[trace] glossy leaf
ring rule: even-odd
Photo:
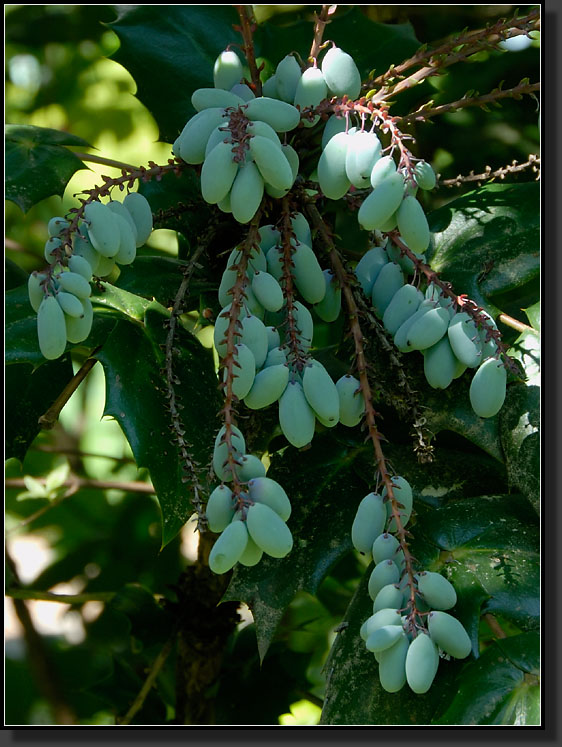
[[[166,545],[177,533],[193,512],[189,482],[184,483],[180,451],[171,429],[171,419],[167,408],[166,385],[162,370],[165,364],[162,347],[166,340],[166,313],[159,305],[155,304],[146,309],[144,325],[135,325],[122,321],[118,322],[102,349],[96,356],[104,367],[106,378],[106,399],[105,414],[115,417],[127,437],[138,465],[147,467],[155,487],[162,514],[162,544]],[[184,409],[180,412],[186,440],[195,461],[203,468],[210,462],[214,436],[217,429],[214,415],[219,409],[217,382],[210,354],[188,333],[178,328],[173,370],[181,384],[175,387]]]
[[[538,726],[541,722],[540,704],[539,671],[540,641],[537,633],[527,633],[495,641],[477,661],[469,662],[464,666],[454,687],[455,697],[443,715],[432,723],[439,725],[495,725]]]
[[[421,566],[433,571],[443,572],[456,589],[459,600],[456,609],[473,642],[473,652],[478,655],[477,638],[479,616],[485,612],[497,612],[523,630],[535,630],[539,623],[539,533],[536,515],[521,495],[512,494],[451,501],[437,509],[418,503],[412,551]]]
[[[38,202],[52,195],[62,196],[68,182],[76,171],[87,168],[82,161],[64,146],[70,145],[74,146],[91,147],[85,140],[71,134],[48,128],[44,128],[27,125],[7,125],[5,129],[6,147],[5,154],[6,198],[14,202],[25,212]]]
[[[429,724],[434,716],[438,714],[441,705],[462,663],[455,661],[443,662],[431,690],[425,695],[415,695],[407,685],[398,692],[390,694],[381,687],[378,674],[378,665],[373,654],[368,651],[359,633],[361,625],[372,613],[373,603],[367,592],[367,583],[370,569],[367,569],[349,606],[325,667],[327,675],[325,696],[320,725],[357,725],[361,724],[392,725]]]
[[[182,281],[182,269],[186,267],[189,263],[179,261],[171,257],[149,256],[138,256],[132,266],[124,266],[116,282],[117,286],[127,292],[148,300],[155,299],[165,306],[171,305]],[[198,302],[198,294],[204,290],[216,289],[216,286],[208,282],[200,281],[193,277],[189,285],[189,292],[195,308]]]
[[[137,83],[137,96],[153,115],[160,129],[160,139],[172,144],[187,121],[195,112],[190,101],[191,95],[197,88],[213,86],[213,67],[216,57],[224,50],[228,43],[238,39],[238,35],[232,30],[232,24],[238,23],[238,15],[232,6],[148,5],[117,6],[118,18],[108,26],[118,35],[120,47],[113,57],[129,71]]]
[[[427,261],[440,276],[450,282],[457,293],[464,293],[491,313],[497,311],[488,299],[493,295],[520,287],[538,275],[540,259],[539,228],[540,222],[539,185],[533,182],[521,184],[489,184],[452,201],[429,215],[428,219],[433,236],[433,245],[427,252]]]
[[[536,386],[527,386],[520,384],[510,388],[506,401],[500,413],[500,437],[511,487],[522,492],[530,502],[536,511],[540,513],[540,450],[541,444],[540,421],[540,388]]]
[[[31,444],[41,429],[38,420],[50,407],[74,374],[69,354],[53,361],[48,361],[43,365],[35,369],[26,363],[5,366],[5,458],[15,457],[22,460]]]
[[[294,537],[294,548],[288,556],[280,560],[264,557],[257,566],[249,568],[237,567],[223,600],[245,600],[254,615],[260,656],[264,657],[284,611],[299,590],[314,593],[332,566],[351,549],[350,529],[358,505],[365,492],[365,483],[354,473],[353,463],[358,451],[336,443],[328,436],[322,437],[317,434],[309,450],[299,452],[290,447],[281,458],[275,459],[267,475],[282,484],[294,508],[287,523]]]

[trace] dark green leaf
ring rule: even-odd
[[[298,591],[307,591],[313,594],[332,566],[351,549],[350,529],[356,509],[366,490],[365,483],[356,475],[353,466],[360,449],[350,449],[344,444],[339,444],[330,437],[317,435],[309,450],[297,451],[290,446],[280,458],[274,460],[268,474],[283,486],[294,508],[288,523],[294,538],[294,550],[284,559],[275,559],[264,556],[258,565],[250,568],[237,566],[224,600],[244,600],[252,610],[255,621],[260,657],[264,657],[284,611]]]
[[[92,303],[96,306],[102,307],[119,313],[119,315],[136,321],[142,321],[146,310],[150,304],[150,301],[137,295],[109,283],[101,281],[101,291],[92,295]]]
[[[28,277],[28,273],[10,259],[6,258],[5,261],[5,290],[11,290],[27,283]]]
[[[261,661],[257,651],[255,625],[250,625],[241,629],[236,635],[232,646],[226,653],[221,675],[216,704],[216,724],[248,724],[273,725],[278,723],[278,715],[289,710],[291,703],[301,699],[301,694],[306,685],[305,669],[309,660],[308,656],[289,651],[281,644],[272,644],[265,661]]]
[[[510,485],[524,494],[538,513],[540,512],[540,391],[539,387],[521,384],[510,387],[504,406],[500,414],[500,433]]]
[[[112,598],[108,605],[117,612],[124,615],[131,621],[131,633],[144,648],[157,643],[163,644],[170,635],[172,630],[172,618],[156,601],[153,594],[146,588],[138,584],[127,584]]]
[[[181,270],[189,264],[170,257],[146,256],[138,256],[133,266],[124,266],[117,281],[118,287],[128,292],[151,300],[155,299],[160,303],[167,307],[171,305],[177,293],[182,280]],[[202,291],[216,289],[216,286],[193,278],[189,286],[189,294],[193,301],[193,306],[198,307],[198,294]]]
[[[539,536],[536,515],[520,494],[451,501],[436,509],[418,502],[416,522],[413,528],[412,552],[423,569],[444,572],[456,589],[459,600],[457,610],[473,641],[473,649],[477,654],[476,637],[481,612],[497,612],[523,629],[536,629],[539,619]]]
[[[479,660],[467,663],[460,673],[454,699],[443,715],[433,723],[441,725],[449,724],[454,725],[506,725],[527,726],[540,725],[540,710],[538,674],[539,668],[539,636],[535,633],[527,633],[496,641],[483,653]]]
[[[436,434],[442,431],[452,431],[462,436],[472,442],[499,461],[503,461],[503,455],[499,445],[498,416],[490,418],[481,418],[474,412],[470,403],[469,394],[470,381],[473,374],[473,370],[468,370],[461,379],[453,382],[446,390],[442,390],[437,393],[433,390],[426,395],[424,403],[427,408],[424,413],[427,420],[427,428]],[[419,364],[423,366],[423,361]]]
[[[447,204],[430,214],[428,218],[434,237],[434,245],[427,253],[428,261],[441,278],[452,283],[456,292],[466,294],[493,314],[497,311],[486,299],[495,294],[520,287],[539,274],[539,228],[540,224],[539,185],[533,182],[521,184],[489,184]]]
[[[166,382],[162,370],[165,364],[162,347],[166,342],[167,318],[162,308],[154,304],[146,310],[144,326],[119,321],[97,357],[105,368],[107,395],[105,413],[115,417],[127,437],[138,465],[148,468],[157,494],[162,514],[163,530],[162,545],[169,543],[193,512],[192,492],[188,484],[182,483],[183,471],[179,446],[173,432],[168,406]],[[215,416],[219,408],[217,382],[211,355],[191,335],[180,328],[175,339],[175,346],[180,352],[174,356],[173,369],[182,384],[176,385],[176,393],[185,409],[180,413],[186,440],[194,460],[203,468],[210,462],[213,438],[217,429]]]
[[[5,367],[5,458],[15,457],[22,460],[31,444],[41,429],[37,419],[48,410],[73,375],[73,370],[69,355],[64,355],[61,359],[47,362],[35,370],[28,364],[13,364]]]
[[[186,169],[179,176],[172,172],[166,174],[159,180],[151,180],[140,185],[139,190],[149,201],[154,217],[154,229],[164,228],[181,232],[188,238],[195,239],[207,230],[208,223],[216,210],[202,199],[201,193],[200,179],[194,170]]]
[[[91,147],[86,141],[73,135],[48,128],[43,128],[27,125],[6,125],[5,171],[6,175],[6,198],[15,202],[25,213],[35,204],[52,195],[62,196],[69,180],[77,170],[87,168],[81,160],[63,146],[68,145],[77,145]]]
[[[160,139],[172,144],[187,121],[195,112],[190,101],[193,91],[199,87],[213,87],[213,66],[216,58],[230,42],[242,40],[232,27],[240,19],[232,6],[178,5],[139,5],[133,6],[117,6],[119,14],[117,19],[109,25],[119,38],[121,46],[113,58],[129,71],[137,83],[137,96],[153,115],[160,129]]]
[[[413,489],[415,510],[419,501],[436,507],[455,499],[473,498],[483,494],[501,494],[507,491],[508,486],[506,470],[494,458],[476,449],[468,456],[467,451],[460,449],[446,448],[438,446],[434,449],[432,462],[420,464],[411,445],[400,445],[392,442],[384,445],[384,455],[393,474],[405,476]],[[359,475],[368,483],[372,482],[374,470],[372,450],[366,450],[356,459],[355,466]]]
[[[415,695],[406,684],[398,693],[388,693],[379,685],[378,666],[373,654],[367,651],[359,632],[361,625],[372,613],[373,603],[367,592],[367,587],[370,569],[367,569],[345,616],[344,623],[348,624],[338,633],[325,668],[327,673],[326,690],[320,725],[394,725],[429,724],[434,715],[439,713],[439,707],[442,699],[448,692],[461,663],[456,661],[441,662],[437,677],[429,692],[423,695]]]

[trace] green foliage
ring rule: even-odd
[[[62,195],[69,180],[77,170],[87,168],[79,158],[62,146],[90,146],[82,138],[55,130],[22,125],[7,125],[5,132],[6,140],[6,197],[14,202],[25,212],[38,202],[52,195]]]
[[[61,724],[60,702],[79,725],[119,724],[137,698],[140,707],[126,723],[181,725],[195,702],[209,725],[312,723],[323,725],[429,726],[540,725],[540,530],[540,308],[539,187],[530,171],[507,175],[504,184],[463,182],[448,194],[438,180],[459,173],[501,166],[536,149],[538,134],[530,96],[487,112],[473,106],[410,127],[415,140],[401,139],[401,146],[434,167],[438,186],[406,197],[414,213],[397,215],[399,235],[426,258],[415,274],[397,249],[374,293],[354,266],[379,236],[362,229],[358,216],[370,190],[339,174],[345,190],[331,199],[320,161],[324,120],[279,134],[298,156],[299,176],[290,185],[291,207],[305,211],[310,196],[325,226],[313,225],[310,255],[293,254],[295,268],[261,291],[259,274],[248,282],[266,307],[250,318],[259,326],[277,326],[289,355],[313,356],[323,368],[302,369],[302,402],[308,419],[294,436],[294,416],[276,401],[263,409],[233,401],[228,389],[238,368],[228,359],[230,342],[212,338],[215,326],[227,331],[241,279],[231,285],[230,311],[221,318],[227,256],[238,246],[237,264],[245,262],[246,237],[252,233],[253,191],[233,205],[233,215],[206,194],[208,182],[224,192],[223,174],[178,160],[156,167],[138,151],[129,184],[119,166],[81,195],[89,201],[134,188],[148,200],[155,230],[132,262],[91,281],[94,320],[89,336],[48,361],[37,344],[37,316],[28,299],[28,271],[41,268],[49,218],[69,213],[75,174],[88,168],[69,148],[89,149],[97,127],[126,138],[135,129],[132,114],[111,118],[112,103],[100,108],[99,122],[86,114],[77,79],[107,55],[133,77],[138,105],[157,129],[166,153],[195,111],[190,97],[200,88],[212,88],[214,61],[230,44],[243,56],[239,6],[141,6],[14,7],[7,14],[8,56],[29,55],[11,63],[6,151],[6,197],[25,213],[7,222],[15,248],[7,262],[5,303],[7,546],[26,535],[48,547],[49,558],[30,580],[7,571],[8,595],[58,593],[68,584],[74,597],[63,618],[78,624],[79,637],[44,636],[37,655],[52,663],[46,682],[20,640],[10,638],[6,653],[7,724]],[[389,475],[403,475],[413,490],[406,535],[395,524],[401,508],[385,503],[390,531],[415,560],[415,571],[426,570],[450,581],[457,595],[450,613],[468,632],[472,652],[462,660],[443,656],[429,692],[387,692],[379,681],[379,662],[360,637],[361,626],[374,612],[368,584],[374,564],[353,547],[351,530],[361,499],[371,491],[386,495],[382,465]],[[438,391],[427,383],[421,351],[398,352],[383,316],[395,291],[410,283],[423,291],[431,272],[493,317],[511,360],[504,405],[493,417],[478,417],[470,403],[471,368]],[[280,536],[262,538],[266,551],[259,562],[212,575],[208,556],[219,535],[208,531],[195,535],[195,519],[206,529],[201,506],[217,486],[220,468],[239,501],[224,521],[245,519],[249,499],[220,460],[230,447],[214,440],[233,420],[244,436],[248,467],[278,482],[290,500],[274,517]],[[323,34],[352,57],[367,90],[380,91],[374,79],[413,55],[434,38],[427,26],[432,11],[441,36],[484,25],[477,6],[462,6],[458,20],[432,7],[338,6]],[[389,100],[390,114],[399,118],[432,99],[435,106],[534,74],[537,48],[515,53],[482,47],[467,63],[449,66]],[[313,39],[312,6],[241,6],[259,13],[251,40],[264,83],[286,56],[306,63]],[[311,342],[298,338],[272,290],[289,294],[287,274],[310,309]],[[292,164],[279,146],[264,138],[270,157],[262,159],[254,143],[258,187],[269,177],[286,193]],[[364,354],[372,400],[364,411],[364,378],[358,412],[338,413],[335,382],[361,375]],[[39,421],[87,360],[99,362],[67,403],[54,430],[40,430]],[[333,309],[314,308],[337,268],[325,234],[332,235],[348,279]],[[51,73],[17,101],[18,82],[32,58]],[[33,114],[56,104],[77,127],[37,126]],[[286,211],[267,189],[260,223],[283,227]],[[367,228],[388,231],[405,192],[399,175],[398,198]],[[177,237],[177,252],[156,250],[154,245],[162,228]],[[298,716],[302,698],[315,704],[316,711]],[[349,309],[349,295],[359,300],[358,322]],[[239,166],[224,147],[234,181]],[[392,142],[377,122],[383,149]],[[54,53],[37,29],[42,20]],[[385,272],[398,276],[392,294]],[[231,607],[246,619],[237,625]],[[155,681],[145,693],[147,674]]]

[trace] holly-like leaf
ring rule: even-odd
[[[190,101],[193,92],[200,87],[213,87],[213,66],[218,55],[230,44],[242,44],[242,37],[233,27],[241,22],[233,6],[203,6],[175,5],[157,6],[143,5],[139,6],[117,6],[119,16],[110,25],[120,39],[120,48],[113,58],[129,71],[137,83],[137,96],[153,115],[159,126],[161,139],[172,144],[187,121],[195,112]],[[330,37],[354,58],[364,78],[373,67],[383,73],[392,62],[397,63],[414,52],[420,46],[410,24],[385,25],[372,22],[358,9],[352,8],[350,12],[330,21]],[[261,23],[252,35],[256,55],[269,61],[273,68],[291,50],[296,50],[304,60],[308,54],[313,26],[310,22],[298,21],[282,28],[276,23]]]
[[[539,229],[540,225],[539,184],[534,182],[521,184],[488,184],[449,203],[428,215],[428,219],[433,236],[433,246],[427,251],[427,259],[433,269],[445,280],[451,282],[456,292],[466,294],[493,314],[498,311],[489,300],[490,296],[520,287],[538,275],[540,263]]]
[[[406,685],[397,693],[388,693],[381,687],[378,674],[378,665],[373,654],[367,650],[359,632],[362,624],[373,612],[373,603],[366,589],[372,565],[364,575],[349,606],[325,667],[327,675],[325,695],[320,725],[356,725],[360,724],[391,725],[429,724],[434,716],[440,713],[440,703],[450,689],[462,663],[455,661],[441,662],[438,675],[429,692],[423,695],[415,694]]]
[[[526,631],[536,629],[539,621],[539,539],[537,517],[520,494],[505,495],[452,501],[436,509],[418,502],[412,552],[421,568],[444,573],[455,587],[459,600],[456,610],[473,641],[473,651],[478,654],[477,639],[478,621],[482,612],[496,612]]]
[[[189,482],[183,482],[184,473],[177,433],[172,431],[172,420],[168,409],[167,384],[163,370],[165,363],[163,350],[167,333],[167,313],[160,305],[153,303],[145,310],[144,324],[132,324],[125,321],[119,321],[101,350],[96,355],[104,367],[106,378],[106,401],[105,414],[115,417],[127,437],[138,465],[148,468],[160,504],[163,525],[162,546],[170,542],[193,513],[192,492]],[[196,339],[182,328],[178,328],[174,341],[173,371],[179,382],[175,386],[176,395],[182,406],[181,419],[185,433],[184,437],[195,463],[204,468],[210,461],[214,435],[217,430],[215,416],[219,408],[217,381],[211,356]]]
[[[118,316],[124,317],[139,322],[143,320],[146,309],[151,305],[149,300],[133,293],[127,291],[112,284],[102,281],[100,284],[100,293],[95,293],[92,297],[92,302],[95,306],[107,309],[109,313],[116,312]]]
[[[532,328],[525,329],[514,342],[508,353],[513,358],[520,361],[526,376],[528,385],[540,387],[541,381],[540,363],[541,351],[540,326],[540,304],[536,304],[526,311],[531,322],[534,323]],[[538,327],[534,326],[537,323]]]
[[[426,425],[429,430],[436,434],[442,431],[452,431],[466,438],[499,461],[503,462],[503,455],[499,444],[498,417],[486,418],[481,418],[473,411],[469,397],[470,379],[474,372],[468,370],[462,378],[452,383],[446,390],[432,391],[426,395],[424,403],[427,407],[425,411]]]
[[[27,287],[27,284],[12,289],[5,294],[5,364],[16,363],[31,363],[34,367],[46,362],[40,351],[37,336],[37,314],[30,305]]]
[[[182,280],[181,270],[189,264],[170,257],[148,256],[140,256],[135,259],[134,266],[124,266],[116,282],[119,288],[130,293],[150,300],[155,299],[166,307],[172,304]],[[198,303],[197,299],[200,292],[216,289],[216,285],[192,278],[189,285],[190,295],[194,300],[194,307]]]
[[[540,513],[540,448],[541,444],[540,423],[540,388],[536,386],[527,386],[520,384],[510,388],[500,416],[500,427],[501,443],[504,453],[509,480],[511,487],[522,492],[537,512]]]
[[[209,221],[213,216],[214,208],[204,201],[201,194],[200,177],[191,169],[186,169],[179,175],[172,172],[164,174],[160,180],[150,180],[139,185],[139,192],[147,198],[153,212],[155,229],[164,228],[181,232],[188,238],[194,240],[207,230]]]
[[[498,463],[496,459],[483,452],[475,451],[468,460],[466,451],[438,446],[433,450],[433,462],[419,464],[417,457],[410,444],[384,443],[384,453],[388,467],[393,474],[405,476],[412,487],[414,498],[414,521],[418,501],[436,508],[452,500],[474,498],[483,494],[502,494],[508,490],[507,474],[504,466]],[[369,484],[373,479],[374,467],[372,450],[364,450],[355,461],[355,467],[361,477]]]
[[[68,182],[76,171],[88,168],[76,155],[63,146],[69,145],[91,147],[85,140],[71,134],[48,128],[44,128],[28,125],[7,125],[5,129],[6,148],[5,153],[6,198],[17,204],[26,213],[33,205],[52,195],[62,196]]]
[[[62,358],[46,362],[36,369],[25,363],[5,366],[5,458],[15,457],[22,460],[31,444],[41,429],[38,422],[39,417],[47,411],[74,374],[69,354],[65,354]]]
[[[459,676],[454,699],[443,715],[433,722],[439,725],[501,725],[534,726],[540,725],[540,692],[538,676],[539,668],[540,642],[538,633],[526,633],[495,641],[483,654],[478,661],[472,661],[464,666]]]
[[[255,618],[259,653],[263,659],[285,610],[298,591],[314,593],[332,566],[351,549],[350,530],[357,507],[366,492],[366,485],[355,473],[353,466],[361,448],[351,449],[344,444],[338,444],[332,437],[316,435],[309,450],[297,451],[290,446],[280,458],[274,460],[267,474],[282,485],[290,499],[293,510],[287,523],[294,537],[294,548],[286,558],[274,559],[264,555],[259,564],[249,568],[237,566],[223,601],[246,601]]]
[[[155,118],[160,130],[160,139],[172,144],[187,121],[195,112],[190,100],[195,89],[202,87],[213,87],[213,66],[216,58],[230,42],[241,40],[231,27],[240,20],[233,6],[179,5],[116,6],[119,17],[108,26],[118,35],[120,46],[113,58],[129,71],[137,83],[137,96]]]

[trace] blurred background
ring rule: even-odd
[[[7,460],[6,478],[23,483],[6,491],[6,547],[15,566],[7,568],[7,581],[14,570],[20,582],[41,590],[78,596],[87,585],[89,601],[77,607],[40,600],[28,603],[34,627],[43,636],[48,656],[55,656],[62,688],[87,661],[87,681],[116,675],[109,666],[111,653],[128,645],[128,629],[103,616],[105,593],[132,582],[143,584],[157,595],[167,593],[169,584],[196,555],[196,535],[191,524],[160,553],[159,507],[149,488],[147,474],[136,467],[128,444],[116,422],[103,416],[105,383],[101,366],[96,366],[63,410],[57,427],[39,434],[23,460]],[[112,160],[138,165],[167,162],[171,144],[158,142],[158,128],[146,108],[135,98],[136,84],[128,72],[111,59],[119,41],[107,24],[116,17],[111,5],[5,5],[5,118],[7,124],[26,124],[63,130],[83,138],[93,147],[88,151]],[[418,154],[430,161],[443,178],[494,169],[539,153],[539,114],[536,101],[527,97],[487,111],[473,108],[439,117],[439,124],[421,124],[416,131]],[[523,77],[539,80],[538,42],[520,37],[500,52],[484,50],[468,63],[455,66],[443,77],[429,81],[436,103],[459,99],[469,90],[487,93],[504,80],[503,88],[515,86]],[[47,221],[78,203],[74,195],[101,182],[100,175],[118,176],[119,170],[89,162],[89,169],[75,173],[62,199],[54,196],[32,207],[25,217],[15,203],[5,202],[6,258],[27,272],[42,268]],[[26,655],[21,622],[10,599],[6,601],[6,702],[7,724],[57,724],[53,704],[37,686],[37,677]],[[514,5],[360,6],[369,19],[383,23],[411,23],[420,42],[430,42],[467,27],[477,28],[514,12]],[[92,691],[77,693],[72,704],[78,723],[112,724],[112,706]],[[314,6],[254,6],[258,19],[283,26],[297,19],[310,20]],[[282,724],[316,724],[320,710],[305,699],[279,718]],[[145,252],[176,255],[178,238],[172,230],[154,230]],[[66,483],[71,474],[93,484],[73,494]],[[435,207],[461,193],[452,189],[433,197]],[[327,614],[322,639],[327,647],[332,618]],[[406,95],[395,109],[397,114],[409,109]],[[514,178],[522,180],[535,179],[530,171]],[[122,484],[121,488],[103,489],[106,482]],[[173,669],[168,676],[173,696]]]

